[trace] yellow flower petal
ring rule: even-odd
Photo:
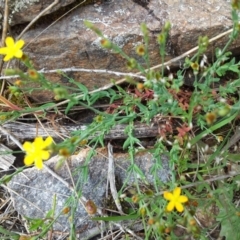
[[[8,61],[13,58],[15,57],[17,58],[21,58],[23,54],[22,49],[21,51],[22,46],[23,48],[24,42],[23,40],[19,40],[15,43],[13,38],[11,37],[7,37],[5,41],[6,45],[6,47],[0,48],[0,54],[7,55],[4,57],[4,61]]]
[[[5,61],[9,61],[12,57],[13,59],[13,56],[9,54],[7,54],[4,58],[3,60]]]
[[[15,52],[14,55],[16,58],[21,58],[23,54],[22,50],[19,50]]]
[[[170,201],[171,200],[173,199],[173,194],[169,192],[165,191],[163,196],[164,196],[165,199]]]
[[[33,164],[34,162],[34,158],[32,156],[26,155],[24,159],[24,164],[28,166]]]
[[[36,137],[33,143],[27,142],[26,141],[23,145],[23,149],[26,151],[26,155],[24,161],[24,162],[26,165],[30,165],[35,162],[35,166],[39,169],[42,169],[43,165],[43,160],[48,160],[50,156],[50,151],[45,149],[52,144],[53,140],[51,137],[48,137],[45,141],[41,138],[43,137]]]
[[[23,144],[23,148],[26,152],[32,150],[32,143],[28,142],[26,142]]]
[[[167,208],[166,206],[167,211],[172,211],[173,210],[175,205],[174,201],[170,201],[167,206]]]
[[[188,200],[187,196],[181,195],[181,189],[180,187],[176,187],[173,191],[173,193],[168,192],[164,192],[164,195],[163,195],[166,200],[170,201],[167,206],[167,211],[173,211],[175,207],[176,208],[178,212],[182,212],[184,209],[183,203],[187,202]]]
[[[44,143],[45,148],[46,147],[50,146],[53,142],[52,136],[51,138],[50,136],[48,137],[47,138]]]
[[[24,45],[25,44],[24,40],[21,39],[16,42],[15,46],[17,49],[21,49]]]
[[[8,48],[4,47],[2,48],[0,48],[0,54],[4,54],[4,55],[8,53]]]
[[[5,41],[7,47],[10,48],[8,47],[13,47],[14,45],[14,41],[12,37],[7,37]]]
[[[46,160],[50,157],[50,155],[48,151],[41,151],[41,159]]]
[[[183,203],[187,202],[188,200],[187,196],[181,195],[180,197],[179,195],[178,202]]]
[[[43,163],[41,159],[39,158],[35,160],[35,165],[38,169],[42,169],[43,167]]]
[[[175,199],[176,198],[180,196],[181,192],[181,188],[180,187],[176,187],[173,191],[173,195]]]
[[[175,206],[178,212],[183,212],[184,208],[182,204],[178,202],[175,202]]]
[[[43,137],[36,137],[34,141],[34,145],[37,147],[41,146],[40,147],[42,148],[42,146],[44,143],[43,139],[41,138]]]

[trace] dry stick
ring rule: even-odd
[[[14,137],[11,133],[1,126],[0,127],[0,131],[5,135],[9,137],[10,137],[10,138],[20,149],[24,151],[24,150],[21,143],[19,142],[17,138]],[[30,180],[25,174],[21,173],[25,177],[29,180]]]
[[[233,135],[229,140],[227,144],[223,147],[222,151],[225,151],[226,150],[238,142],[240,138],[240,127],[237,127],[235,130],[234,134]]]
[[[4,17],[3,23],[2,40],[2,44],[1,44],[3,48],[5,45],[5,39],[7,35],[8,24],[9,8],[8,4],[8,0],[5,0]],[[2,94],[4,88],[6,83],[5,79],[4,81],[2,81],[1,89],[0,94]],[[0,68],[0,75],[2,72],[3,65],[4,63],[3,58],[1,59]]]
[[[118,196],[118,193],[116,189],[115,180],[115,172],[114,163],[113,152],[113,148],[111,144],[109,142],[108,145],[108,158],[109,162],[108,167],[108,181],[110,185],[111,194],[112,194],[114,201],[121,215],[124,215],[121,204],[120,203]]]
[[[5,0],[4,16],[3,24],[2,39],[2,48],[5,44],[5,39],[7,35],[8,24],[9,8],[8,4],[8,0]]]
[[[21,143],[18,141],[18,139],[13,136],[12,133],[11,133],[7,130],[1,126],[0,127],[0,131],[5,135],[9,137],[10,137],[10,138],[20,149],[24,151],[24,150]]]
[[[53,8],[53,7],[59,3],[59,0],[56,0],[46,8],[35,17],[27,26],[20,34],[17,38],[18,39],[20,39],[23,35],[36,21],[48,11]]]
[[[139,240],[143,240],[143,239],[135,234],[131,229],[124,227],[120,226],[122,225],[118,223],[112,223],[116,226],[119,227],[122,232],[127,232],[133,236],[134,238],[135,236],[135,239]]]
[[[113,74],[117,76],[132,77],[141,78],[139,79],[145,80],[146,78],[146,77],[138,75],[138,74],[131,73],[127,73],[114,71],[103,69],[86,69],[82,68],[70,67],[71,68],[67,68],[52,70],[47,70],[43,69],[36,72],[41,73],[49,73],[74,72],[81,72],[98,73]],[[0,77],[0,79],[10,79],[17,78],[20,76],[18,75],[15,75],[11,76],[4,76]]]
[[[110,187],[113,198],[118,209],[121,214],[124,214],[122,210],[121,204],[119,203],[118,194],[115,185],[114,165],[113,152],[112,146],[109,142],[108,147],[108,156],[109,160],[108,171],[108,180],[110,183]],[[113,225],[117,226],[122,232],[127,232],[132,235],[135,239],[142,240],[142,238],[138,237],[131,229],[124,227],[120,224],[115,222],[113,222]],[[108,217],[106,216],[108,215],[103,215],[102,211],[98,207],[98,213],[102,216]]]
[[[70,177],[70,179],[72,183],[73,188],[76,189],[76,188],[72,175],[69,165],[67,159],[65,162],[66,167]],[[77,194],[75,190],[74,192],[76,195],[77,197]]]
[[[35,117],[40,125],[44,130],[46,133],[46,134],[50,136],[49,132],[47,130],[44,126],[41,121],[37,115],[38,114],[34,114]],[[27,96],[25,99],[25,101],[30,108],[31,106],[30,101],[29,103]],[[39,135],[37,133],[36,131],[36,135]]]

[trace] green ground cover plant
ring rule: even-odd
[[[240,229],[240,214],[239,201],[236,197],[240,187],[239,169],[238,164],[240,157],[240,153],[232,149],[231,141],[238,131],[240,102],[239,98],[240,76],[239,68],[240,64],[227,49],[239,35],[239,14],[240,6],[239,1],[232,1],[233,30],[229,35],[229,40],[223,49],[215,48],[214,62],[209,63],[205,55],[209,45],[209,39],[205,36],[199,38],[197,52],[191,57],[186,58],[183,68],[174,73],[167,74],[163,64],[159,69],[152,69],[149,62],[149,34],[145,24],[140,25],[143,35],[143,43],[136,47],[136,53],[145,60],[145,64],[141,64],[135,59],[125,54],[122,49],[105,37],[103,33],[90,22],[84,24],[100,37],[102,47],[122,56],[125,60],[130,71],[140,71],[139,78],[130,76],[126,78],[127,87],[118,84],[111,78],[113,88],[90,91],[85,86],[69,77],[69,82],[77,87],[70,87],[49,81],[44,75],[36,70],[33,63],[22,50],[24,44],[23,40],[14,41],[12,37],[6,37],[6,47],[0,48],[0,54],[5,55],[4,62],[16,57],[28,68],[27,72],[17,69],[5,69],[5,75],[19,75],[19,79],[9,87],[10,99],[0,95],[0,99],[11,111],[1,111],[0,116],[2,123],[12,121],[22,116],[33,115],[39,119],[45,119],[47,110],[54,109],[57,113],[59,105],[64,105],[66,116],[75,105],[79,105],[95,113],[95,117],[92,123],[84,130],[72,132],[72,136],[56,144],[50,135],[46,140],[39,136],[32,142],[26,141],[23,145],[22,149],[25,153],[24,163],[29,166],[34,164],[40,171],[44,166],[43,162],[49,159],[51,153],[58,153],[62,158],[56,167],[60,167],[69,156],[85,147],[91,147],[85,163],[87,167],[98,146],[105,147],[104,136],[115,126],[119,124],[126,124],[125,132],[127,136],[122,145],[122,149],[128,152],[130,164],[127,172],[135,177],[135,186],[130,197],[125,195],[124,190],[127,185],[127,180],[118,191],[118,197],[132,205],[122,215],[108,216],[98,215],[98,208],[92,200],[82,203],[90,217],[95,221],[117,222],[123,220],[141,221],[143,226],[141,239],[194,239],[214,239],[212,234],[217,232],[218,236],[227,239],[240,239],[239,232],[234,230]],[[155,161],[151,171],[154,177],[154,181],[151,187],[143,190],[141,182],[146,182],[144,174],[135,162],[135,153],[145,150],[140,141],[134,134],[134,122],[140,122],[149,124],[162,122],[154,146],[146,150],[154,156]],[[33,235],[19,235],[0,227],[0,231],[6,239],[40,239],[45,237],[57,218],[54,214],[54,203],[53,208],[47,215],[45,219],[27,219]],[[24,100],[26,96],[37,90],[46,90],[52,92],[58,102],[50,102],[39,105],[35,104],[30,105]],[[159,53],[164,64],[167,38],[172,25],[167,21],[157,39],[159,46]],[[158,169],[162,168],[161,156],[168,155],[171,172],[168,182],[161,182],[156,175]],[[71,218],[74,219],[74,211],[81,196],[81,190],[77,195],[73,193],[63,210],[63,214],[71,211]],[[190,68],[193,72],[194,78],[193,87],[184,87],[184,74]],[[107,111],[101,111],[94,107],[94,103],[102,99],[107,100],[112,107]],[[204,225],[199,219],[199,215],[206,216],[206,211],[215,219],[211,225]],[[86,167],[79,169],[82,182],[87,181],[88,171]],[[76,239],[76,228],[70,221],[71,229],[68,239]],[[14,174],[1,178],[0,183],[4,184],[15,174],[17,174],[25,168],[20,168]],[[224,82],[224,77],[229,74],[234,77]],[[227,174],[222,171],[229,166],[233,167],[235,171],[227,169]],[[131,239],[132,235],[128,233],[122,238]],[[212,140],[212,147],[206,142],[208,138]],[[37,87],[29,87],[28,83],[35,83]],[[34,235],[34,230],[40,230],[40,234]]]

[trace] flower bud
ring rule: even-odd
[[[92,200],[88,200],[85,205],[85,208],[88,214],[92,215],[96,213],[97,212],[97,208],[95,204]]]
[[[136,49],[136,53],[140,56],[144,56],[146,51],[145,52],[145,48],[144,45],[140,44],[142,45],[138,45]]]
[[[231,110],[231,106],[227,105],[225,105],[225,106],[219,109],[218,111],[218,115],[222,117],[226,116],[230,111]]]
[[[67,90],[62,87],[57,87],[59,88],[55,88],[53,91],[55,95],[55,99],[57,100],[64,99],[65,97],[65,100],[68,96]]]
[[[109,49],[113,46],[112,45],[111,41],[110,41],[107,39],[102,39],[100,42],[102,47]]]

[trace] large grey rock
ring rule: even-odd
[[[75,219],[73,220],[78,230],[88,225],[87,229],[93,228],[95,224],[89,217],[87,213],[70,189],[53,176],[45,169],[40,171],[35,168],[29,168],[12,178],[8,185],[11,190],[11,197],[13,201],[15,209],[23,216],[34,218],[44,218],[47,212],[52,209],[54,196],[56,194],[56,207],[55,216],[60,215],[53,227],[55,230],[68,231],[70,227],[69,218],[69,214],[60,214],[67,200],[72,208],[77,201]],[[93,157],[88,165],[88,180],[83,184],[83,176],[80,170],[83,168],[86,155],[86,152],[80,152],[77,156],[73,156],[68,163],[77,189],[86,199],[90,199],[100,208],[104,208],[106,201],[108,162],[106,150],[100,150],[100,153]],[[115,173],[118,191],[121,188],[123,183],[128,175],[127,170],[130,165],[129,155],[125,154],[114,154],[115,166]],[[154,182],[154,177],[151,173],[151,168],[155,161],[151,153],[139,153],[135,158],[136,165],[142,170],[146,177],[144,180],[138,179],[141,182],[150,184]],[[168,158],[162,155],[162,168],[156,171],[156,180],[166,182],[171,174],[168,164]],[[66,165],[58,170],[54,171],[72,186],[72,183]],[[53,170],[59,159],[58,155],[45,163]],[[132,174],[130,174],[126,186],[130,186],[134,184],[136,180]]]
[[[48,25],[39,22],[38,27],[27,32],[23,37],[27,44],[25,51],[33,60],[37,69],[58,69],[74,67],[92,69],[104,69],[116,71],[128,72],[125,60],[117,54],[102,49],[100,45],[100,38],[93,32],[89,30],[84,26],[83,21],[88,20],[96,25],[104,34],[107,37],[122,48],[129,55],[136,58],[142,62],[144,61],[135,54],[135,47],[143,41],[142,34],[140,30],[140,24],[145,22],[149,30],[149,44],[150,66],[158,65],[161,61],[159,54],[159,47],[156,41],[157,34],[161,31],[163,25],[166,21],[170,21],[172,25],[172,29],[168,40],[166,61],[173,58],[197,45],[199,35],[200,36],[206,35],[210,38],[219,34],[232,27],[231,14],[231,6],[230,2],[226,0],[212,1],[195,1],[174,1],[168,0],[162,1],[158,0],[144,1],[116,0],[111,3],[104,3],[97,7],[90,5],[76,9],[54,25],[47,29]],[[71,72],[67,75],[84,84],[91,89],[100,87],[110,82],[111,77],[117,79],[115,75],[95,73],[77,72]],[[52,81],[70,85],[67,79],[56,74],[47,74],[47,77]],[[34,92],[34,97],[42,101],[51,99],[52,95],[47,92]],[[221,47],[227,42],[228,36],[219,40],[209,47],[209,53],[213,52],[215,46]],[[231,47],[236,50],[239,45],[238,40]],[[179,66],[181,62],[175,63]]]

